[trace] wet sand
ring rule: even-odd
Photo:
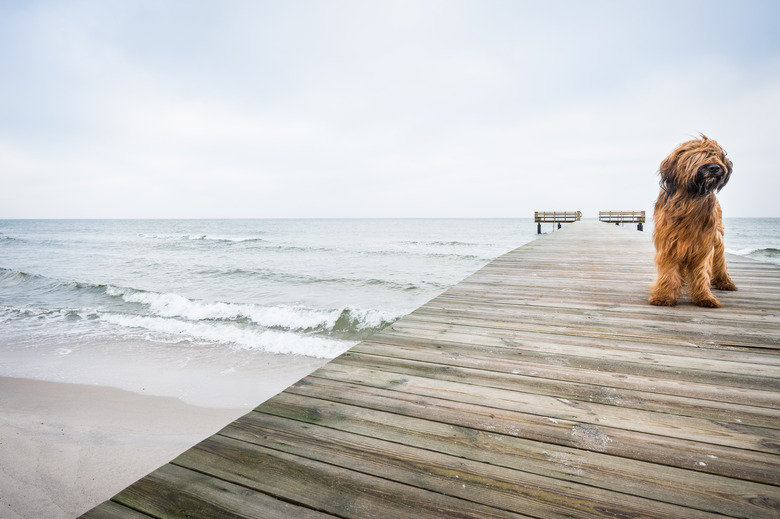
[[[292,365],[286,370],[257,374],[255,397],[252,406],[224,408],[190,405],[177,398],[142,394],[109,387],[0,377],[0,517],[11,519],[26,518],[73,518],[99,504],[203,439],[217,432],[229,423],[307,374],[326,361],[319,359]]]

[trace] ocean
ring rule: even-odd
[[[244,401],[210,401],[202,382],[210,378],[251,380],[261,376],[270,356],[277,362],[324,362],[413,310],[499,256],[538,237],[532,219],[346,219],[292,220],[0,220],[0,376],[107,385],[173,396],[198,404],[233,405]],[[780,219],[726,219],[727,251],[780,265]],[[550,223],[542,231],[554,232]],[[188,373],[184,380],[175,373]]]

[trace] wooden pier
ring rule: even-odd
[[[502,256],[420,308],[354,348],[84,515],[88,518],[213,517],[272,518],[561,518],[675,518],[724,517],[776,518],[780,516],[780,268],[731,255],[727,261],[739,292],[717,292],[724,308],[705,310],[685,299],[675,308],[648,305],[648,286],[654,277],[653,248],[647,233],[595,222],[578,222]]]

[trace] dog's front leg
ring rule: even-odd
[[[656,255],[655,259],[658,276],[651,287],[651,295],[648,301],[652,304],[662,306],[675,306],[682,290],[682,279],[679,262],[672,258],[667,254],[660,250]]]
[[[710,251],[704,258],[698,258],[698,260],[691,263],[689,275],[690,283],[690,293],[694,303],[699,306],[717,308],[722,306],[720,302],[715,298],[710,289],[712,278],[711,273],[712,271],[714,251]]]
[[[721,231],[717,231],[715,236],[712,279],[712,286],[718,290],[733,291],[738,289],[731,279],[727,270],[725,258],[725,248],[723,234]]]

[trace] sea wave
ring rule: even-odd
[[[137,315],[91,309],[48,309],[27,307],[23,308],[1,305],[0,310],[0,324],[10,327],[16,325],[28,331],[39,330],[56,341],[69,336],[77,336],[82,339],[89,337],[136,339],[166,344],[208,346],[220,345],[239,350],[254,350],[269,353],[301,355],[318,358],[332,358],[339,355],[358,342],[357,338],[315,335],[286,330],[271,329],[235,321],[195,321],[182,318],[147,315]],[[342,325],[348,327],[353,325],[336,321],[333,326],[336,330]],[[30,334],[26,333],[15,341],[21,345]]]
[[[184,321],[180,319],[149,316],[133,316],[118,314],[108,314],[101,316],[104,321],[127,328],[137,330],[144,339],[170,343],[192,342],[198,344],[223,344],[238,349],[256,350],[270,353],[302,355],[319,358],[332,358],[341,354],[357,342],[321,337],[300,335],[296,333],[254,328],[231,323],[216,323]]]
[[[324,277],[302,273],[287,272],[271,269],[252,269],[236,268],[225,270],[211,268],[199,270],[196,274],[211,276],[224,276],[240,278],[259,279],[289,283],[308,285],[313,284],[344,285],[363,287],[367,286],[380,287],[403,292],[422,290],[444,290],[450,286],[447,284],[425,280],[421,280],[414,282],[394,281],[386,279],[376,278],[344,277]]]
[[[3,305],[0,308],[0,323],[22,319],[36,321],[43,325],[57,321],[68,321],[89,320],[98,319],[99,315],[97,311],[93,309],[50,309],[30,307],[19,307]]]
[[[175,247],[182,242],[201,243],[205,246],[211,247],[224,245],[256,248],[263,251],[282,254],[293,253],[335,253],[339,254],[352,253],[364,256],[411,256],[472,261],[486,261],[492,259],[494,255],[484,255],[474,254],[474,248],[480,244],[458,241],[408,241],[396,242],[401,247],[394,247],[375,249],[357,249],[309,244],[290,242],[281,242],[258,237],[246,236],[223,236],[203,234],[137,234],[141,238],[161,241]]]
[[[214,236],[206,234],[154,234],[138,233],[137,236],[143,239],[167,241],[205,241],[229,243],[240,243],[265,242],[265,239],[253,236]]]
[[[465,252],[450,252],[430,250],[378,249],[376,250],[364,250],[357,253],[363,256],[384,256],[407,257],[413,257],[437,259],[445,259],[459,261],[488,261],[495,257],[492,255],[481,255],[473,254],[472,250]]]
[[[119,286],[60,280],[0,267],[0,279],[10,291],[22,295],[13,302],[5,301],[5,308],[0,320],[27,320],[31,325],[35,322],[52,323],[68,320],[88,320],[99,319],[117,324],[147,322],[157,327],[161,325],[191,327],[200,333],[194,335],[210,340],[219,335],[215,332],[204,333],[207,329],[229,331],[230,338],[238,334],[233,329],[222,325],[236,326],[246,334],[257,334],[269,331],[280,333],[292,333],[301,337],[354,341],[363,339],[384,328],[401,317],[386,311],[348,306],[333,308],[318,308],[287,304],[265,305],[256,303],[198,300],[180,294],[149,291]],[[257,340],[244,341],[239,344],[258,345]],[[46,299],[48,308],[39,308],[41,299]],[[146,321],[159,318],[169,321]],[[221,342],[233,342],[229,338]],[[8,308],[17,308],[12,313]]]
[[[436,241],[438,240],[430,241],[409,240],[405,241],[400,242],[408,245],[439,246],[459,246],[472,247],[480,245],[472,242],[452,241]]]
[[[286,272],[270,269],[245,269],[237,268],[226,270],[213,268],[199,270],[196,274],[217,277],[224,276],[228,277],[266,280],[287,284],[292,283],[304,285],[347,285],[361,287],[377,287],[400,292],[439,291],[446,289],[449,285],[442,283],[424,280],[414,282],[396,281],[380,278],[322,277],[301,273]],[[111,296],[122,295],[134,293],[143,294],[143,291],[109,285],[49,278],[45,276],[8,269],[0,267],[0,279],[7,282],[26,283],[32,288],[48,290],[64,289],[80,292],[104,292]],[[162,298],[167,305],[174,306],[178,303],[187,304],[183,301],[176,299],[175,295],[169,294]],[[150,302],[155,296],[148,296],[150,301],[140,301],[147,296],[134,295],[137,300],[125,299],[129,302]],[[221,303],[212,303],[222,311],[225,310]],[[160,300],[154,300],[156,305],[160,304]]]
[[[318,358],[332,358],[339,355],[358,342],[358,338],[341,337],[337,335],[321,335],[301,333],[287,330],[270,329],[245,323],[230,321],[194,321],[181,318],[130,314],[90,310],[53,310],[29,308],[18,308],[3,306],[0,310],[0,322],[3,326],[20,325],[29,332],[37,329],[57,340],[68,336],[121,338],[125,340],[134,340],[138,339],[165,344],[207,346],[219,345],[238,350],[254,350],[268,353],[301,355]],[[353,326],[350,319],[337,319],[333,329]],[[20,344],[26,341],[18,340]]]
[[[266,251],[280,253],[335,253],[340,254],[349,253],[367,257],[378,256],[382,257],[391,256],[400,257],[409,256],[463,260],[489,260],[495,256],[489,255],[485,256],[474,254],[474,248],[469,244],[461,242],[398,242],[402,245],[415,245],[415,247],[387,247],[372,249],[357,249],[286,243],[277,243],[261,240],[260,249]],[[462,251],[454,247],[463,247]]]
[[[175,293],[160,293],[110,286],[105,289],[109,296],[121,298],[125,302],[142,304],[148,309],[148,313],[155,316],[183,318],[189,321],[230,321],[255,324],[267,329],[271,329],[318,334],[340,335],[349,338],[359,338],[383,328],[395,321],[398,317],[383,311],[350,307],[335,309],[316,309],[298,305],[284,305],[266,306],[248,303],[213,302],[190,299]]]
[[[16,280],[21,281],[39,278],[42,278],[42,276],[35,274],[31,274],[24,272],[16,270],[0,267],[0,279],[5,280]]]
[[[736,250],[728,250],[727,252],[747,257],[761,261],[780,264],[780,249],[770,247],[766,248],[760,248],[756,249],[752,248],[748,248]]]
[[[102,284],[58,279],[4,268],[0,267],[0,281],[23,284],[30,289],[51,291],[64,290],[73,290],[72,296],[92,294],[106,294],[110,296],[127,296],[124,301],[149,304],[160,309],[186,307],[194,314],[208,306],[208,312],[215,312],[218,319],[221,312],[229,316],[233,312],[238,312],[245,317],[249,317],[246,307],[236,303],[210,303],[194,302],[176,294],[167,294],[155,295],[151,292]],[[271,269],[244,269],[238,268],[229,270],[213,269],[202,269],[196,274],[217,277],[232,277],[267,280],[284,284],[353,286],[362,287],[377,287],[400,292],[440,291],[450,286],[443,283],[421,280],[414,282],[396,281],[378,278],[322,277],[301,273],[283,272]]]
[[[101,295],[108,286],[98,284],[53,278],[38,274],[9,269],[0,267],[0,281],[10,287],[15,286],[23,291],[28,293],[37,292],[45,293],[50,296],[56,293],[65,296],[76,297],[90,295]]]
[[[759,254],[763,255],[777,257],[775,256],[780,256],[780,249],[774,248],[765,248],[761,249],[757,249],[753,251],[752,250],[752,254]]]

